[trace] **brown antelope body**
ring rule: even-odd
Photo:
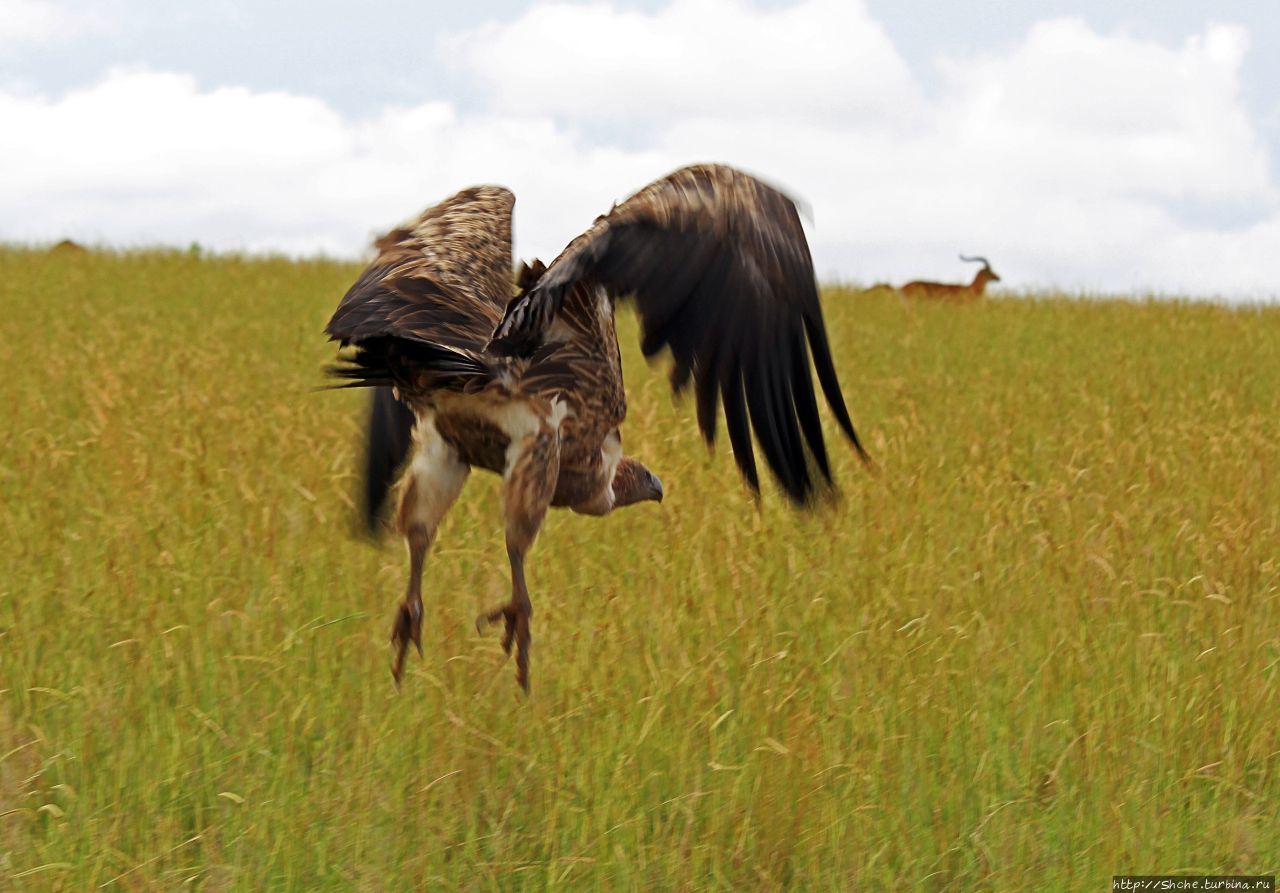
[[[1001,279],[992,269],[985,257],[968,257],[961,255],[960,259],[967,262],[979,262],[983,265],[969,285],[959,285],[917,280],[904,284],[899,291],[909,299],[936,300],[954,303],[966,303],[979,300],[983,296],[987,282],[997,282]]]

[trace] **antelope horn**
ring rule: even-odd
[[[990,269],[990,263],[985,257],[977,256],[970,257],[962,254],[959,256],[962,261],[969,262],[981,262],[986,268]]]

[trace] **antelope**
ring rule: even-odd
[[[967,262],[979,262],[983,265],[969,285],[946,284],[928,281],[912,281],[902,286],[900,290],[906,298],[938,300],[955,303],[964,303],[976,301],[982,297],[987,283],[1000,281],[1000,277],[994,272],[986,258],[978,256],[970,257],[959,255],[961,260]]]

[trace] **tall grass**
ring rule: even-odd
[[[313,390],[332,351],[319,330],[357,269],[349,265],[148,254],[65,256],[0,251],[0,792],[0,888],[43,890],[772,889],[1102,890],[1113,873],[1280,871],[1280,826],[1280,312],[1184,303],[993,299],[974,307],[904,306],[893,298],[829,289],[825,308],[852,414],[880,468],[874,476],[839,451],[840,501],[808,515],[793,515],[774,491],[757,511],[723,449],[708,457],[686,406],[672,404],[663,375],[638,359],[633,321],[623,323],[630,401],[626,446],[664,478],[668,498],[601,520],[553,514],[529,561],[535,614],[532,698],[521,699],[495,635],[476,636],[472,618],[508,593],[496,478],[474,475],[428,560],[424,661],[412,656],[401,692],[390,683],[388,634],[406,570],[399,542],[373,548],[350,535],[361,396]]]

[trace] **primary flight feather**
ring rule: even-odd
[[[378,256],[347,293],[325,330],[331,338],[355,349],[332,371],[349,386],[377,386],[371,411],[363,510],[371,527],[398,473],[403,481],[395,523],[408,541],[411,565],[408,589],[393,630],[397,683],[410,641],[421,650],[421,569],[438,524],[460,491],[472,466],[502,474],[512,599],[479,619],[505,622],[504,649],[516,649],[518,682],[527,689],[531,604],[523,573],[524,559],[550,506],[593,515],[662,496],[661,482],[645,466],[623,454],[620,429],[627,410],[613,312],[617,300],[633,299],[640,320],[644,355],[670,349],[674,389],[695,388],[698,425],[708,443],[714,442],[719,406],[740,472],[754,491],[760,487],[752,435],[767,465],[791,500],[802,505],[832,479],[813,387],[813,371],[838,424],[861,458],[867,460],[843,401],[821,313],[810,253],[793,200],[765,183],[725,165],[698,165],[681,169],[647,186],[600,218],[549,265],[524,266],[511,296],[511,191],[493,185],[466,189],[377,240]]]

